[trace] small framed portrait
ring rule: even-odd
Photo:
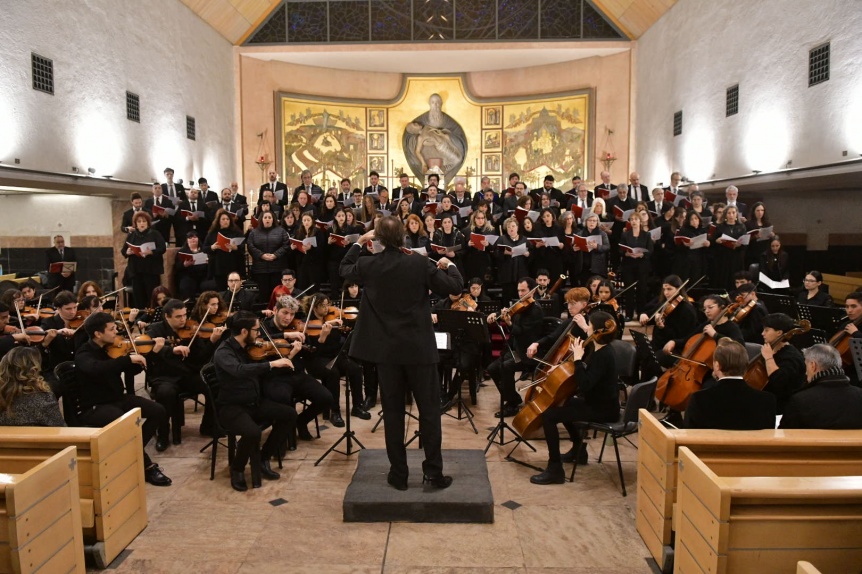
[[[483,132],[482,147],[483,151],[500,151],[502,148],[502,130],[487,130]]]
[[[489,174],[497,174],[501,173],[502,162],[500,153],[483,153],[483,163],[484,173]]]
[[[369,171],[375,171],[382,176],[386,173],[386,155],[368,155],[368,167]]]
[[[492,128],[501,127],[502,110],[501,106],[491,106],[483,108],[483,117],[482,128]]]
[[[367,124],[370,129],[377,129],[386,130],[386,110],[381,108],[367,108]]]
[[[367,142],[367,148],[369,152],[386,152],[386,138],[387,134],[384,132],[369,132]]]

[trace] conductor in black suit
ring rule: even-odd
[[[54,246],[46,251],[47,268],[50,270],[51,263],[66,262],[75,262],[77,261],[74,249],[65,246],[65,238],[61,235],[54,236]],[[52,288],[59,286],[61,290],[70,291],[74,291],[75,279],[75,272],[70,272],[52,273],[48,272],[48,283],[47,287]]]
[[[748,364],[748,355],[744,345],[726,338],[720,340],[713,356],[713,375],[717,381],[715,385],[693,394],[685,411],[685,428],[699,428],[733,430],[758,430],[775,428],[777,407],[775,395],[752,388],[742,379]]]
[[[439,360],[430,312],[429,289],[441,296],[461,293],[463,279],[453,263],[444,257],[438,262],[419,256],[405,254],[400,250],[405,232],[402,224],[395,216],[387,216],[377,222],[376,229],[365,233],[347,252],[340,265],[340,275],[348,281],[355,281],[363,287],[359,318],[350,344],[349,355],[358,360],[377,364],[382,402],[387,453],[391,463],[387,482],[398,490],[407,490],[409,472],[403,439],[404,431],[405,391],[409,389],[419,410],[420,430],[426,458],[423,464],[423,481],[437,488],[447,488],[453,479],[444,475],[441,449],[440,398],[437,364]],[[360,257],[366,242],[375,238],[383,245],[384,251],[376,255]]]

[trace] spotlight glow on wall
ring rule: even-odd
[[[185,134],[179,134],[175,129],[165,128],[159,130],[154,143],[150,151],[150,163],[153,175],[160,181],[164,181],[163,170],[167,167],[172,167],[175,171],[175,180],[184,179],[188,176],[188,155],[184,145]]]
[[[762,172],[769,172],[784,168],[790,153],[791,134],[788,120],[789,116],[781,102],[771,101],[768,108],[752,111],[752,119],[749,124],[744,143],[745,157],[751,170],[756,170]]]
[[[117,124],[106,117],[108,110],[102,109],[86,109],[80,116],[78,125],[74,129],[75,155],[78,165],[89,166],[97,166],[102,173],[116,173],[120,167],[122,159],[123,142]]]
[[[7,98],[0,97],[0,160],[11,164],[12,160],[11,156],[16,148],[19,136],[19,127],[14,119],[13,108],[11,103]]]
[[[711,179],[711,175],[715,170],[715,149],[714,132],[702,126],[691,126],[688,130],[682,155],[683,159],[682,171],[689,178],[695,182]]]
[[[862,79],[860,79],[854,89],[848,89],[848,97],[845,101],[845,118],[844,127],[847,140],[847,144],[852,152],[862,153]]]

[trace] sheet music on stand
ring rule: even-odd
[[[451,336],[449,332],[435,332],[434,334],[435,336],[436,346],[438,350],[448,351],[452,349],[451,342]]]
[[[801,319],[797,307],[795,300],[791,296],[772,293],[762,293],[758,291],[757,296],[764,304],[770,313],[783,313],[795,320]]]
[[[862,381],[862,339],[858,338],[850,338],[850,346],[851,354],[856,371],[857,376],[857,380]]]
[[[811,305],[797,304],[797,308],[799,313],[799,320],[809,320],[813,328],[829,332],[839,329],[845,314],[845,310],[841,308],[824,307]]]
[[[437,312],[438,321],[438,325],[441,329],[450,333],[457,333],[461,330],[466,334],[475,342],[483,344],[490,342],[489,332],[485,318],[481,313],[477,312],[450,310],[441,310]]]

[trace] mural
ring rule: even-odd
[[[441,183],[448,188],[455,177],[466,177],[469,188],[477,190],[481,176],[490,176],[497,190],[506,180],[507,173],[516,172],[532,187],[539,187],[546,174],[554,175],[559,184],[577,175],[589,179],[593,168],[594,128],[592,124],[592,92],[588,90],[573,93],[538,96],[511,101],[480,101],[466,91],[461,77],[422,77],[405,77],[401,95],[393,101],[338,101],[281,93],[279,126],[281,146],[278,161],[283,180],[290,186],[298,185],[301,170],[310,169],[315,183],[325,188],[337,186],[342,178],[350,178],[353,187],[365,187],[369,171],[378,171],[385,186],[395,187],[399,173],[408,173],[414,186],[422,186],[431,172],[440,175]]]

